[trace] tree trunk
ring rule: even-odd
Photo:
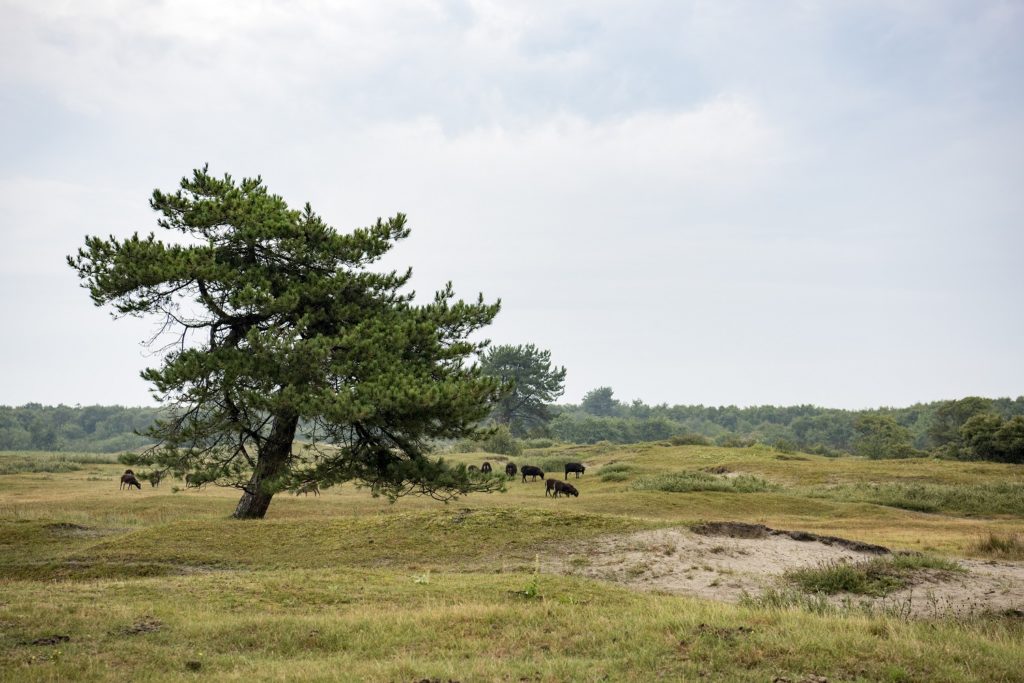
[[[267,485],[288,469],[292,446],[298,423],[298,414],[288,413],[276,417],[273,428],[270,435],[259,452],[256,465],[247,487],[240,500],[233,515],[237,519],[261,519],[265,516],[274,493]]]

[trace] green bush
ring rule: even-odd
[[[469,439],[462,439],[452,444],[450,448],[452,452],[459,453],[467,453],[476,452],[482,450],[482,446],[480,442]]]
[[[486,452],[513,456],[517,456],[521,454],[523,449],[520,441],[513,437],[507,426],[500,425],[493,431],[494,432],[481,443],[482,450]]]

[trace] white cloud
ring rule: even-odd
[[[1024,247],[1018,186],[1024,178],[1020,74],[1022,10],[1018,3],[642,1],[468,2],[24,2],[0,5],[0,144],[0,223],[7,245],[0,257],[5,289],[30,292],[8,318],[77,302],[76,335],[103,340],[123,329],[89,307],[61,260],[88,234],[126,233],[154,226],[145,201],[154,185],[168,190],[191,168],[208,160],[214,173],[263,174],[271,189],[295,204],[307,201],[342,230],[400,210],[409,212],[414,236],[393,253],[395,266],[413,265],[422,292],[453,279],[458,293],[502,296],[506,305],[491,335],[500,341],[539,343],[569,367],[569,400],[598,384],[612,384],[619,395],[655,401],[889,403],[950,394],[943,368],[959,374],[964,393],[1007,393],[1024,381],[1024,366],[1011,342],[1024,332],[1019,316],[1006,315],[1024,291],[1014,254]],[[29,360],[33,348],[66,333],[60,311],[32,319],[34,341],[0,338],[0,357],[53,368],[49,401],[63,400],[59,377],[82,377],[75,359]],[[120,372],[114,343],[93,350],[98,377]],[[29,389],[7,383],[12,402]],[[986,367],[963,360],[977,351]]]

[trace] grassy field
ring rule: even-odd
[[[278,495],[263,522],[230,520],[237,492],[213,488],[173,491],[174,482],[129,493],[117,490],[121,467],[101,457],[63,461],[55,454],[0,454],[0,680],[350,680],[395,681],[730,680],[929,681],[1024,681],[1024,623],[1019,614],[978,614],[970,617],[911,620],[891,614],[815,609],[813,600],[747,600],[737,605],[631,590],[616,584],[551,573],[548,560],[581,539],[710,521],[740,521],[834,535],[945,558],[977,557],[1012,561],[1024,527],[1024,472],[1020,466],[926,460],[873,461],[780,453],[768,448],[731,449],[643,444],[634,446],[554,447],[513,459],[551,469],[570,459],[587,463],[578,498],[546,499],[542,483],[510,482],[506,493],[471,496],[447,505],[412,497],[391,505],[349,485],[329,490],[319,498]],[[450,458],[470,463],[506,464],[491,454],[458,454]]]

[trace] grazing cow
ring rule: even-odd
[[[531,481],[534,481],[536,477],[540,477],[542,480],[545,476],[545,473],[538,467],[528,465],[521,468],[522,480],[525,484],[527,475],[531,477]]]
[[[580,463],[565,463],[565,479],[567,479],[570,472],[574,472],[577,479],[580,475],[585,473],[585,466]]]
[[[555,479],[546,479],[546,486],[545,495],[553,495],[553,497],[557,497],[561,494],[569,496],[579,497],[579,492],[575,487],[562,481],[562,482]]]
[[[295,489],[294,494],[297,496],[301,494],[306,495],[313,493],[315,497],[320,495],[318,484],[316,481],[306,481],[301,484]]]
[[[200,479],[199,475],[190,473],[185,475],[185,484],[186,488],[196,488],[201,489],[207,482],[201,479]]]
[[[510,478],[514,478],[517,473],[517,467],[514,463],[510,462],[505,467],[506,475]]]
[[[480,470],[482,473],[486,473],[488,474],[492,472],[492,467],[490,463],[485,461],[481,466]]]
[[[130,490],[133,486],[141,490],[141,484],[132,471],[133,470],[126,470],[124,474],[121,476],[120,481],[119,490],[124,488],[126,485]]]
[[[148,480],[153,488],[158,487],[166,471],[163,470],[153,472],[148,475]]]

